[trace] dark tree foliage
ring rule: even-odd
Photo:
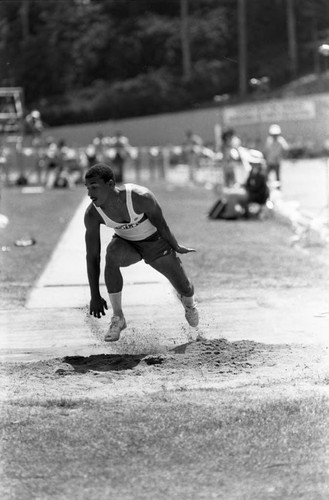
[[[20,86],[24,88],[27,108],[40,107],[48,124],[73,123],[83,121],[123,117],[177,110],[212,102],[215,95],[226,93],[236,96],[239,81],[238,26],[237,18],[238,0],[188,0],[188,40],[192,73],[189,80],[184,79],[182,64],[183,57],[181,7],[182,0],[0,0],[0,86]],[[287,22],[287,0],[246,0],[247,62],[248,78],[268,75],[272,88],[289,81],[289,70]],[[320,43],[329,43],[329,0],[295,0],[295,15],[298,75],[313,71],[320,63],[317,48]]]

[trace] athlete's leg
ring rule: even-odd
[[[126,267],[141,260],[141,256],[131,245],[128,241],[114,237],[107,248],[105,270],[105,281],[108,292],[113,314],[107,334],[105,336],[105,341],[117,341],[120,337],[120,332],[126,328],[126,320],[125,320],[122,308],[122,294],[123,280],[120,267]]]
[[[123,278],[119,267],[126,267],[139,261],[141,258],[140,254],[134,249],[128,241],[114,237],[107,248],[105,268],[105,282],[108,292],[114,315],[117,316],[122,316],[122,298],[121,294],[123,286]]]
[[[189,297],[193,296],[194,292],[194,288],[192,284],[187,276],[180,259],[176,254],[173,253],[168,255],[161,257],[149,263],[151,266],[166,277],[175,289],[179,295]]]
[[[120,238],[115,238],[115,236],[107,247],[105,269],[105,281],[107,289],[109,293],[117,293],[122,291],[123,284],[123,280],[120,267],[126,267],[135,263],[141,260],[141,256],[132,246],[129,242]]]
[[[173,253],[166,256],[161,257],[154,261],[150,262],[151,266],[165,276],[170,282],[175,289],[185,309],[185,317],[190,326],[196,327],[199,322],[199,316],[194,297],[194,288],[186,274],[180,259],[176,254]]]

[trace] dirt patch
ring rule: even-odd
[[[296,381],[320,385],[328,388],[329,375],[328,364],[328,350],[322,346],[270,345],[249,341],[230,342],[224,339],[209,340],[199,339],[175,347],[165,352],[152,354],[98,354],[87,356],[69,356],[43,361],[28,363],[8,363],[1,366],[3,397],[11,399],[30,397],[37,398],[96,398],[105,397],[110,398],[125,395],[134,395],[165,390],[187,390],[198,387],[214,387],[269,386],[273,384],[292,384]]]
[[[48,360],[26,363],[5,363],[0,366],[0,382],[2,402],[0,415],[6,426],[2,444],[6,461],[6,475],[4,484],[12,495],[5,498],[23,498],[27,490],[36,498],[62,498],[110,498],[114,493],[117,499],[174,498],[225,498],[233,500],[244,498],[259,498],[259,491],[264,492],[263,498],[283,498],[310,497],[315,491],[319,498],[327,487],[327,480],[319,481],[319,477],[325,477],[327,448],[324,440],[329,391],[328,350],[321,345],[270,345],[246,340],[230,342],[225,339],[201,339],[182,343],[162,352],[106,353],[59,357]]]
[[[162,365],[162,369],[175,368],[181,370],[188,368],[198,368],[201,366],[209,370],[218,370],[220,374],[228,369],[235,370],[251,367],[251,358],[257,354],[260,350],[255,342],[241,341],[243,342],[229,342],[224,339],[208,340],[201,339],[183,344],[171,349],[165,354],[130,355],[128,354],[110,354],[92,355],[87,357],[79,356],[68,356],[63,359],[64,362],[71,366],[76,372],[85,373],[89,370],[102,372],[107,371],[115,371],[133,369],[139,365],[145,365],[149,366],[158,365]]]

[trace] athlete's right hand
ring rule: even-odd
[[[103,316],[107,313],[104,312],[108,309],[107,302],[101,297],[97,298],[92,298],[90,302],[90,315],[92,315],[95,317],[100,318],[102,314]]]

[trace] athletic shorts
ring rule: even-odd
[[[115,234],[112,238],[117,238],[124,241],[130,245],[140,254],[142,259],[148,264],[164,256],[174,253],[174,251],[167,241],[160,236],[158,232],[156,232],[144,240],[135,241],[127,240]]]

